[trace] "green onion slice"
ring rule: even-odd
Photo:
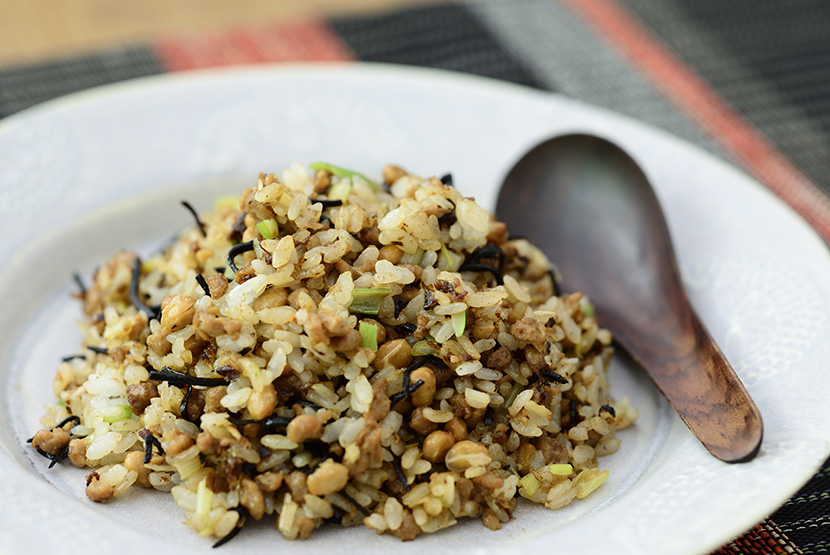
[[[391,288],[355,288],[352,293],[352,303],[350,307],[350,312],[369,315],[377,315],[383,298],[391,292]]]
[[[441,244],[441,252],[437,262],[437,267],[439,270],[443,270],[451,272],[455,272],[459,270],[464,260],[464,256],[460,254],[454,253],[447,249],[445,245]]]
[[[562,476],[570,476],[573,472],[573,468],[571,464],[563,463],[565,464],[550,464],[548,467],[549,472],[553,475]]]
[[[131,407],[128,405],[119,404],[111,408],[118,410],[113,410],[108,412],[107,416],[104,416],[104,422],[112,423],[128,419],[132,417],[133,413]]]
[[[535,475],[531,473],[526,475],[519,480],[521,485],[529,496],[533,496],[538,490],[540,486],[539,482]]]
[[[595,307],[592,303],[588,301],[583,298],[581,305],[582,312],[584,316],[589,318],[594,317],[595,313]]]
[[[213,493],[207,486],[207,479],[205,478],[200,481],[197,487],[195,517],[201,521],[205,520],[212,507]]]
[[[264,220],[257,223],[256,226],[259,232],[263,238],[268,239],[273,239],[278,236],[279,230],[278,224],[275,219],[271,218],[271,219]]]
[[[422,339],[414,344],[412,347],[412,356],[417,357],[424,357],[428,355],[434,355],[440,358],[441,354],[440,351],[435,348],[435,344],[425,339]]]
[[[324,162],[314,162],[309,165],[312,170],[325,170],[338,177],[343,178],[350,178],[357,176],[367,182],[374,192],[378,192],[379,188],[377,184],[361,173]]]
[[[363,342],[362,343],[363,347],[371,349],[373,352],[377,352],[378,348],[377,335],[378,337],[378,328],[373,324],[362,321],[359,324],[359,331],[362,337]]]
[[[215,209],[223,208],[221,207],[238,208],[239,206],[239,195],[224,195],[216,198],[214,202]]]
[[[609,474],[608,470],[599,471],[599,469],[594,468],[592,469],[583,469],[574,481],[574,485],[576,490],[576,497],[582,499],[588,496],[608,479]]]
[[[460,337],[464,332],[466,325],[466,309],[464,312],[460,312],[452,315],[451,318],[451,324],[455,333],[456,337]]]
[[[513,385],[513,388],[508,396],[504,404],[504,408],[509,408],[515,400],[518,395],[522,390],[523,386],[517,383]]]
[[[418,248],[415,253],[409,254],[405,253],[402,257],[400,261],[401,264],[409,264],[420,265],[422,259],[424,255],[423,249]]]
[[[246,358],[244,358],[240,363],[243,369],[245,375],[249,378],[260,374],[261,370],[260,366],[258,365],[256,361]]]

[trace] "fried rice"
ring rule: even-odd
[[[31,444],[54,464],[68,459],[76,467],[93,469],[86,478],[88,498],[106,502],[135,486],[170,492],[195,531],[227,541],[249,520],[270,519],[285,539],[306,538],[323,523],[358,524],[408,540],[452,526],[462,517],[478,518],[494,531],[510,520],[520,497],[556,510],[589,495],[609,477],[597,458],[615,452],[621,443],[614,433],[636,421],[637,412],[626,399],[612,400],[606,375],[612,351],[612,334],[598,326],[589,300],[581,294],[556,292],[555,269],[543,254],[524,239],[510,237],[505,226],[453,186],[451,177],[422,179],[395,166],[384,167],[381,184],[339,167],[318,163],[292,166],[280,176],[265,173],[238,199],[218,199],[214,210],[202,217],[163,251],[142,261],[136,253],[119,252],[98,269],[83,294],[83,353],[68,357],[59,365],[52,388],[59,401],[50,405]]]

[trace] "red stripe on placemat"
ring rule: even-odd
[[[300,61],[335,61],[352,60],[356,57],[324,20],[312,19],[301,21],[253,28],[235,29],[226,31],[197,33],[162,39],[155,44],[155,51],[164,68],[169,71],[176,71],[200,68],[253,63]]]
[[[826,241],[830,241],[830,201],[812,181],[791,164],[760,131],[738,113],[724,100],[693,70],[613,0],[562,0],[574,11],[582,16],[599,34],[625,55],[629,62],[650,80],[652,84],[692,119],[722,147],[739,161],[747,171],[761,181],[805,218]]]
[[[711,555],[769,555],[774,554],[801,555],[802,551],[781,531],[775,523],[767,519],[737,539],[716,551]]]

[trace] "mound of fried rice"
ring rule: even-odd
[[[451,185],[451,177],[422,179],[395,166],[384,167],[382,183],[328,164],[293,165],[280,176],[265,174],[237,200],[223,199],[161,253],[141,261],[135,253],[119,252],[95,272],[91,285],[82,295],[84,352],[60,363],[53,387],[59,401],[49,406],[31,445],[54,464],[66,459],[77,467],[94,469],[87,477],[87,495],[94,501],[111,500],[135,485],[171,493],[189,524],[203,536],[230,539],[248,519],[270,519],[285,539],[306,538],[323,523],[358,524],[408,540],[449,527],[463,517],[475,517],[494,530],[509,521],[520,496],[555,510],[592,493],[609,475],[598,467],[598,457],[614,453],[621,443],[614,433],[638,417],[626,398],[615,402],[609,395],[606,375],[612,350],[610,333],[597,325],[590,302],[580,293],[556,296],[553,268],[544,255],[524,239],[510,239],[505,226]]]

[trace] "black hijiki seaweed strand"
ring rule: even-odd
[[[325,210],[327,208],[341,206],[344,202],[340,199],[309,199],[310,203],[315,204],[321,204]]]
[[[392,462],[393,467],[397,477],[405,491],[409,492],[411,490],[411,486],[408,483],[405,475],[399,461],[396,457],[393,457]]]
[[[434,355],[426,355],[416,360],[404,369],[403,374],[403,390],[394,396],[390,400],[400,396],[400,398],[396,401],[392,401],[393,405],[401,400],[420,386],[415,384],[424,383],[421,379],[410,387],[410,376],[413,371],[427,364],[432,364],[440,368],[446,368],[446,363],[441,359]]]
[[[193,386],[189,383],[186,388],[186,392],[180,405],[180,414],[182,418],[190,422],[194,422],[189,416],[187,411],[187,407],[189,400],[191,394],[193,390]]]
[[[272,416],[258,420],[241,420],[230,416],[228,420],[233,424],[239,428],[251,424],[261,424],[265,429],[282,428],[286,427],[290,423],[291,419],[278,416]]]
[[[558,373],[554,371],[549,369],[545,369],[540,372],[540,376],[548,381],[557,383],[562,384],[568,384],[569,380],[565,377]]]
[[[142,266],[142,262],[140,258],[136,256],[133,266],[129,290],[129,300],[136,309],[146,314],[149,320],[158,319],[159,315],[159,311],[144,304],[139,297],[139,284]]]
[[[195,386],[212,387],[225,385],[229,385],[229,382],[223,378],[212,378],[196,377],[177,372],[166,366],[164,366],[161,371],[151,370],[149,373],[149,379],[154,380],[165,381],[174,385],[188,385]]]
[[[569,415],[572,421],[576,421],[580,419],[580,416],[577,407],[576,403],[572,398],[569,402]]]
[[[144,458],[144,464],[148,464],[152,459],[153,454],[152,453],[154,446],[160,455],[164,455],[164,450],[159,440],[148,430],[145,429],[140,431],[138,435],[144,440],[145,447]]]
[[[447,186],[454,187],[453,178],[452,173],[447,173],[440,178],[441,183],[442,183]]]
[[[359,504],[349,495],[345,491],[344,489],[337,493],[340,495],[356,508],[363,515],[368,517],[371,513],[366,508]]]
[[[244,253],[254,250],[254,246],[253,241],[249,241],[244,243],[240,243],[232,247],[228,252],[227,260],[229,268],[235,273],[239,271],[239,268],[235,265],[234,261],[235,257]]]
[[[413,362],[405,368],[404,372],[411,372],[427,364],[431,364],[443,369],[447,367],[447,366],[443,359],[435,355],[426,355]]]
[[[57,453],[58,454],[53,455],[39,448],[35,449],[39,454],[51,461],[48,467],[50,469],[67,458],[69,454],[69,447],[67,446]]]
[[[243,508],[235,507],[228,510],[233,510],[239,513],[239,517],[238,524],[227,535],[220,539],[212,545],[212,548],[217,548],[227,543],[238,535],[246,521],[247,511]]]
[[[193,216],[201,232],[203,237],[207,237],[205,226],[201,220],[198,214],[191,204],[188,201],[182,200],[181,203]]]
[[[605,411],[609,413],[612,417],[616,417],[616,412],[614,408],[610,405],[606,404],[604,404],[600,407],[599,412]]]
[[[558,282],[552,269],[549,269],[547,272],[552,284],[552,294],[555,296],[561,296],[561,286],[559,282]]]
[[[311,408],[314,410],[320,410],[322,407],[310,401],[303,399],[302,399],[295,401],[299,404],[306,407]]]
[[[211,296],[209,286],[206,280],[203,275],[199,273],[200,274],[196,274],[195,278],[197,282],[207,296]]]
[[[405,389],[400,392],[393,395],[390,399],[390,406],[393,406],[403,400],[408,396],[413,393],[418,389],[424,384],[424,380],[418,380],[410,385]]]
[[[81,298],[85,298],[87,293],[87,289],[79,273],[75,271],[72,276],[79,289],[79,294]]]
[[[53,427],[52,430],[59,428],[63,428],[67,424],[70,422],[73,422],[73,426],[69,430],[70,432],[76,426],[80,425],[81,421],[80,416],[71,415],[60,422]]]
[[[342,519],[347,514],[345,510],[340,507],[336,505],[332,505],[333,516],[326,520],[326,522],[334,524],[342,524]]]
[[[87,346],[86,348],[91,351],[97,354],[108,355],[109,355],[109,352],[107,348],[100,347],[94,346]]]
[[[504,285],[503,273],[497,268],[489,264],[483,263],[470,263],[464,262],[458,270],[459,272],[463,272],[467,271],[472,272],[490,272],[494,277],[498,285]]]
[[[481,263],[482,259],[498,258],[498,264],[497,268],[499,272],[503,273],[504,260],[505,256],[503,250],[496,244],[489,243],[469,254],[466,258],[462,267],[466,264],[470,264]]]
[[[69,355],[61,358],[62,363],[63,362],[69,362],[76,359],[85,359],[87,355],[81,354],[72,354],[74,355]]]
[[[417,329],[417,325],[410,323],[399,324],[395,329],[404,335],[410,335],[414,333]]]
[[[394,317],[397,319],[405,306],[403,299],[395,298],[394,301]]]
[[[50,427],[50,431],[54,431],[55,429],[62,428],[71,421],[74,425],[68,430],[71,434],[72,429],[77,426],[80,425],[81,421],[80,417],[73,415],[71,415],[60,422],[51,428]],[[34,438],[32,437],[26,440],[26,444],[31,444]]]
[[[304,467],[297,469],[301,472],[308,476],[314,472],[321,464],[327,460],[334,460],[331,455],[323,456],[312,465],[308,465]],[[304,447],[308,450],[307,444],[304,443]]]

